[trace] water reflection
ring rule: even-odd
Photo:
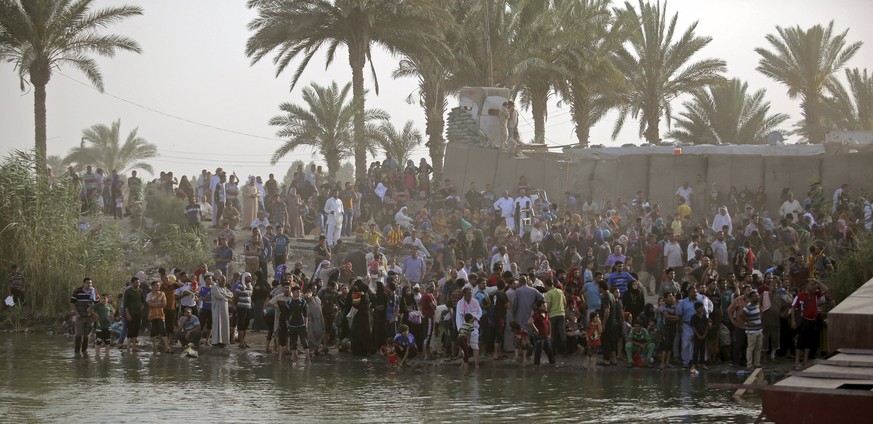
[[[325,421],[372,422],[396,421],[457,422],[475,421],[496,422],[512,418],[540,422],[747,422],[757,415],[757,405],[735,405],[728,392],[705,391],[707,381],[737,382],[735,375],[706,374],[697,378],[680,371],[658,373],[651,370],[603,369],[595,374],[568,369],[488,368],[463,373],[456,365],[432,364],[402,371],[387,370],[377,357],[364,361],[351,359],[321,358],[311,365],[283,363],[259,353],[230,350],[206,354],[195,360],[147,353],[123,357],[115,350],[109,358],[75,359],[72,354],[71,342],[63,337],[2,334],[0,340],[3,373],[0,383],[0,417],[5,421],[44,422],[118,421],[120,417],[138,421],[151,420],[214,422],[217,416],[224,422]],[[292,414],[276,405],[299,405]]]

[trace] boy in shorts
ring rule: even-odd
[[[95,357],[100,357],[100,347],[103,346],[105,354],[108,357],[111,344],[111,334],[110,330],[111,324],[111,318],[114,314],[114,308],[108,303],[109,299],[108,295],[100,297],[100,302],[94,305],[90,308],[90,312],[94,315],[97,322],[95,345]]]
[[[464,324],[458,329],[459,335],[457,341],[463,360],[461,364],[461,368],[464,369],[468,368],[469,362],[470,350],[472,347],[472,341],[471,336],[474,330],[474,316],[468,312],[464,317]],[[478,348],[478,344],[476,344],[476,348]]]
[[[307,309],[306,300],[301,297],[300,286],[295,285],[291,288],[292,298],[286,302],[289,313],[289,317],[287,322],[288,334],[290,338],[290,346],[292,354],[292,361],[298,361],[297,340],[299,339],[304,350],[307,363],[310,362],[311,358],[308,341],[307,327],[308,321],[306,310]]]

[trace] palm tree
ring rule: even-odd
[[[398,161],[401,165],[405,165],[406,161],[409,157],[412,150],[422,143],[422,135],[418,130],[413,127],[413,121],[407,121],[403,128],[399,131],[389,122],[383,123],[379,128],[380,137],[378,142],[380,146],[385,152]]]
[[[683,143],[704,144],[762,144],[766,142],[766,136],[790,117],[784,114],[768,115],[770,103],[764,100],[765,90],[759,90],[752,94],[748,94],[748,84],[736,78],[728,81],[695,91],[692,95],[692,100],[684,103],[685,111],[675,118],[676,129],[668,133],[668,137]]]
[[[93,85],[102,92],[103,86],[102,76],[91,53],[112,58],[117,50],[141,53],[139,45],[132,39],[118,35],[101,33],[105,27],[129,17],[143,14],[139,6],[117,6],[91,10],[93,0],[0,0],[0,58],[13,63],[21,82],[22,92],[28,80],[34,91],[35,145],[36,166],[39,173],[44,173],[46,157],[46,87],[52,76],[53,71],[64,65],[69,65],[84,73]]]
[[[793,99],[800,96],[803,119],[798,132],[806,136],[811,142],[818,143],[824,142],[825,129],[821,121],[823,92],[836,86],[835,74],[853,57],[861,46],[861,42],[847,44],[846,38],[848,30],[836,35],[833,32],[833,21],[825,28],[818,24],[806,30],[798,26],[785,28],[776,26],[778,35],[769,34],[765,37],[772,49],[756,48],[755,50],[761,57],[757,70],[770,78],[787,86],[789,97]]]
[[[620,98],[618,94],[624,91],[624,78],[614,64],[612,52],[617,51],[627,36],[627,25],[623,25],[610,10],[610,0],[583,0],[576,2],[570,2],[569,7],[562,20],[565,30],[572,35],[570,47],[559,59],[565,78],[557,84],[557,89],[562,98],[562,103],[569,103],[571,115],[575,124],[575,131],[579,145],[588,146],[591,127],[602,119],[606,113],[617,105]]]
[[[378,96],[378,84],[371,58],[371,47],[378,45],[392,52],[411,51],[439,47],[442,43],[431,29],[441,27],[446,15],[440,1],[414,2],[399,0],[249,0],[248,7],[257,10],[258,15],[249,25],[252,34],[247,43],[246,54],[255,64],[271,52],[277,51],[273,61],[277,68],[277,77],[298,55],[303,57],[292,78],[291,86],[292,90],[311,60],[322,48],[326,48],[326,65],[330,66],[340,45],[346,47],[352,74],[352,90],[355,109],[353,120],[353,132],[356,178],[360,181],[365,181],[367,168],[366,157],[367,152],[364,77],[364,68],[369,61]]]
[[[93,165],[108,172],[115,170],[122,174],[134,169],[141,169],[153,174],[153,167],[146,161],[158,156],[157,147],[138,135],[138,128],[134,128],[128,135],[123,144],[120,143],[120,127],[121,123],[120,119],[115,121],[108,127],[102,124],[97,124],[83,131],[81,146],[72,148],[64,160],[65,163],[72,165],[77,169],[81,169],[88,165]]]
[[[844,85],[838,83],[829,90],[833,93],[824,99],[823,120],[826,127],[835,130],[873,131],[873,76],[869,75],[866,69],[862,70],[856,69],[846,69],[845,73],[848,84],[848,91]]]
[[[404,52],[397,68],[392,74],[393,78],[413,77],[418,80],[417,97],[414,91],[407,99],[408,104],[416,101],[423,108],[425,116],[425,133],[428,139],[426,145],[429,149],[435,179],[442,180],[445,145],[444,131],[445,125],[445,113],[448,103],[448,96],[455,93],[463,86],[472,83],[468,70],[475,68],[476,64],[470,59],[477,44],[482,17],[481,13],[480,0],[454,0],[449,13],[455,18],[442,29],[442,37],[448,49],[435,51],[422,49]]]
[[[649,143],[658,144],[660,135],[659,122],[664,115],[669,129],[671,123],[671,101],[678,96],[723,80],[720,74],[726,71],[726,63],[720,59],[706,59],[689,64],[691,58],[711,41],[710,37],[695,36],[696,20],[678,39],[674,40],[678,13],[674,14],[668,25],[666,11],[659,2],[652,4],[639,0],[639,12],[628,1],[620,13],[636,25],[629,41],[629,46],[618,51],[617,66],[626,75],[629,88],[622,101],[612,137],[616,138],[628,116],[640,120],[639,132]]]
[[[509,60],[512,65],[509,81],[514,92],[518,93],[521,106],[531,111],[534,127],[534,143],[545,144],[545,125],[548,114],[548,102],[553,90],[559,83],[565,73],[559,65],[559,59],[567,53],[567,47],[572,38],[559,22],[562,11],[559,4],[553,4],[539,0],[520,0],[515,3],[508,41],[513,46]]]
[[[280,127],[276,136],[287,140],[274,154],[271,160],[273,166],[288,153],[302,146],[311,146],[327,161],[329,177],[333,178],[339,169],[342,160],[351,156],[355,144],[352,136],[353,118],[356,113],[356,104],[348,99],[351,83],[347,83],[340,89],[335,81],[329,86],[321,86],[314,82],[302,90],[304,105],[282,103],[279,107],[284,114],[273,117],[269,120],[269,125]],[[388,119],[388,114],[382,110],[372,109],[365,111],[365,124],[364,132],[367,151],[374,153],[374,146],[379,137],[377,121],[384,121]]]

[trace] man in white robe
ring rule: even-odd
[[[212,318],[213,319],[211,344],[215,346],[223,347],[230,343],[230,332],[229,309],[228,305],[234,296],[231,290],[227,288],[226,277],[222,276],[218,278],[218,284],[214,286],[211,293],[212,297]]]
[[[458,302],[455,309],[455,321],[457,328],[461,328],[465,322],[465,315],[469,313],[474,317],[473,323],[474,329],[470,334],[468,342],[469,346],[473,351],[474,360],[474,364],[478,369],[479,345],[479,321],[482,317],[482,309],[478,301],[473,298],[473,290],[470,286],[463,289],[463,296]]]
[[[524,223],[524,219],[529,217],[530,213],[530,209],[533,205],[531,198],[527,195],[525,189],[520,189],[520,195],[514,201],[514,205],[518,207],[519,212],[518,231],[518,236],[523,236],[525,231]]]
[[[336,190],[331,190],[331,197],[327,199],[324,207],[324,211],[327,217],[327,244],[332,247],[341,236],[343,213],[343,206]]]
[[[513,217],[514,217],[515,202],[509,195],[509,191],[504,191],[503,196],[495,201],[493,205],[494,209],[500,211],[502,216],[506,219],[507,225],[511,230],[515,231],[516,227]]]

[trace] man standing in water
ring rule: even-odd
[[[288,331],[290,338],[290,344],[292,355],[292,360],[296,362],[298,358],[297,343],[298,337],[305,353],[307,362],[310,362],[310,354],[307,329],[308,319],[306,313],[306,301],[301,296],[300,286],[296,285],[291,288],[292,297],[287,303],[289,313],[288,326]]]
[[[479,368],[478,357],[479,359],[479,320],[482,316],[483,312],[479,302],[473,299],[473,289],[466,286],[463,290],[463,298],[457,302],[455,310],[455,320],[457,328],[460,329],[466,321],[465,316],[469,314],[473,316],[473,329],[468,338],[468,346],[473,352],[474,364],[475,368]],[[467,351],[463,354],[466,358]]]
[[[150,327],[150,334],[153,350],[153,354],[157,354],[158,350],[158,342],[164,345],[165,353],[173,353],[167,340],[167,334],[165,320],[167,315],[165,308],[167,304],[167,298],[165,293],[162,289],[162,283],[155,280],[152,284],[152,291],[147,295],[146,300],[149,307],[148,316]]]
[[[138,277],[132,277],[129,286],[124,292],[123,297],[123,301],[127,322],[127,341],[128,343],[127,352],[138,351],[138,337],[142,319],[142,314],[145,304],[145,296],[143,292],[140,288],[140,282]]]
[[[211,293],[212,299],[212,312],[213,328],[211,341],[213,346],[217,346],[224,349],[230,340],[230,320],[228,304],[232,301],[233,293],[227,286],[227,278],[223,275],[218,277],[217,286],[213,286]]]
[[[91,308],[99,299],[90,277],[85,277],[81,286],[73,291],[70,300],[72,307],[72,313],[76,315],[75,335],[74,344],[75,354],[87,354],[88,336],[91,332],[92,318]]]

